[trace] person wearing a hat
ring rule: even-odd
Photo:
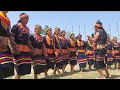
[[[21,77],[22,76],[28,74],[32,73],[31,72],[31,61],[32,63],[31,54],[32,53],[36,54],[35,53],[34,48],[32,46],[29,39],[29,28],[26,26],[28,22],[29,18],[29,16],[25,13],[21,13],[19,17],[20,19],[17,24],[14,25],[11,30],[11,33],[13,37],[16,44],[16,46],[19,51],[19,53],[14,53],[14,55],[15,61],[14,59],[16,72],[17,74],[15,75],[15,79],[20,79]]]
[[[77,37],[76,47],[77,49],[78,57],[78,61],[80,69],[80,70],[83,69],[82,71],[85,71],[86,66],[87,62],[86,52],[86,48],[85,41],[82,40],[82,35],[80,33]]]
[[[117,38],[118,37],[114,36],[112,41],[113,49],[113,60],[115,70],[116,68],[120,69],[120,44],[117,40]],[[117,66],[118,63],[118,68]]]
[[[102,24],[99,20],[98,20],[95,25],[95,33],[96,31],[94,38],[91,38],[93,37],[88,35],[88,38],[92,40],[94,41],[92,42],[96,42],[96,53],[95,57],[96,55],[95,60],[95,67],[100,75],[101,79],[106,79],[106,77],[110,77],[111,77],[109,72],[106,66],[104,60],[105,62],[105,58],[106,52],[105,45],[107,41],[107,34],[105,30],[103,29]],[[106,76],[104,74],[102,70],[103,69],[104,69],[106,73]]]
[[[34,34],[30,36],[30,40],[33,47],[36,51],[36,54],[34,55],[32,55],[33,68],[34,72],[34,79],[37,79],[38,78],[38,74],[42,74],[40,73],[45,72],[46,68],[46,62],[45,57],[47,57],[47,54],[45,50],[45,46],[43,42],[43,37],[39,34],[41,34],[42,28],[40,25],[35,25],[34,32]]]
[[[50,69],[54,70],[55,63],[55,59],[54,46],[55,48],[54,43],[54,38],[52,34],[52,29],[48,27],[45,29],[46,36],[43,37],[43,42],[46,48],[46,50],[45,50],[48,55],[48,58],[46,60],[47,66],[45,72],[45,76],[49,76],[48,75],[49,68]],[[54,72],[53,71],[53,73],[54,73]]]
[[[0,11],[0,79],[6,78],[14,75],[14,65],[13,61],[14,57],[13,56],[9,45],[11,44],[12,46],[13,48],[13,44],[10,43],[12,43],[12,42],[10,38],[11,37],[10,32],[10,28],[11,30],[10,25],[10,21],[8,16],[7,15],[8,11]]]
[[[70,63],[69,61],[70,65],[70,71],[75,71],[74,68],[74,67],[77,63],[77,57],[76,53],[77,51],[76,46],[75,35],[73,33],[70,35],[70,39],[68,41],[68,47],[69,53],[69,57]]]

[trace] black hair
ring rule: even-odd
[[[17,23],[21,22],[21,21],[20,19]]]
[[[20,16],[24,14],[27,14],[25,13],[21,13]]]
[[[76,36],[75,35],[73,32],[70,36],[70,39],[72,35]]]
[[[57,29],[56,31],[55,29],[54,34],[56,34]]]
[[[62,36],[62,33],[67,33],[64,31],[65,30],[61,31],[60,36]]]
[[[66,33],[64,30],[60,33],[62,34],[63,32]]]
[[[102,25],[102,22],[99,20],[95,23],[98,24]],[[98,27],[96,28],[103,29],[104,31],[103,27]]]
[[[82,35],[80,34],[78,34],[77,39],[79,35],[80,36],[82,37]]]

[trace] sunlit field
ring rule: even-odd
[[[48,74],[50,75],[47,77],[44,76],[44,73],[41,73],[38,77],[38,79],[99,79],[100,76],[99,75],[97,71],[92,67],[94,69],[90,70],[89,70],[87,65],[86,69],[86,72],[79,71],[79,65],[76,65],[75,68],[76,71],[74,72],[70,72],[70,66],[68,65],[66,69],[67,73],[61,74],[53,75],[53,70],[49,70]],[[112,66],[112,70],[109,70],[112,77],[110,78],[106,78],[109,79],[120,79],[120,70],[116,69],[117,70],[114,70],[114,66]],[[26,75],[21,77],[21,79],[33,79],[33,68],[31,74]],[[13,77],[9,77],[5,79],[14,79],[14,75]]]

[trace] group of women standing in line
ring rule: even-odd
[[[106,67],[105,62],[107,65],[109,69],[114,62],[115,66],[115,70],[118,62],[118,68],[120,68],[120,46],[118,42],[116,37],[114,37],[113,41],[111,44],[110,40],[105,31],[102,27],[102,23],[100,21],[96,22],[95,29],[95,35],[93,36],[88,36],[88,40],[86,42],[82,40],[82,36],[80,33],[77,37],[77,41],[75,38],[75,35],[72,33],[69,40],[65,38],[66,33],[65,31],[61,31],[60,28],[56,27],[53,35],[52,33],[52,29],[48,27],[47,29],[46,27],[45,34],[47,34],[43,37],[42,38],[41,33],[42,27],[39,25],[35,25],[34,32],[34,34],[30,35],[29,30],[30,29],[26,26],[29,20],[29,16],[25,13],[20,14],[20,19],[11,29],[10,26],[10,21],[6,14],[8,12],[6,11],[1,11],[0,14],[0,43],[1,41],[0,45],[0,78],[5,78],[14,75],[14,67],[16,71],[15,79],[20,79],[22,75],[30,74],[31,72],[31,67],[33,67],[34,73],[34,79],[37,79],[39,74],[43,72],[45,76],[48,76],[48,73],[49,69],[53,69],[53,74],[56,75],[57,73],[60,74],[62,69],[62,73],[66,72],[66,68],[67,64],[70,64],[70,72],[75,71],[74,67],[77,63],[78,61],[80,69],[80,70],[85,71],[85,69],[88,62],[89,68],[90,70],[92,65],[96,68],[101,76],[101,78],[105,78],[101,70],[103,67],[105,70],[108,78],[110,75]]]

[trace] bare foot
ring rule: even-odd
[[[106,77],[101,77],[101,79],[106,79]]]
[[[64,73],[67,73],[66,69],[65,71],[64,69]]]
[[[83,69],[82,72],[85,72],[87,70]]]
[[[58,73],[60,76],[61,73],[58,69]]]
[[[120,69],[120,67],[117,68]]]
[[[53,75],[57,75],[56,72],[53,72]]]
[[[98,77],[100,78],[95,78],[98,79],[107,79],[104,77]]]
[[[78,70],[81,71],[81,68]]]
[[[91,70],[91,67],[89,67],[89,70]]]
[[[112,70],[111,66],[110,65],[110,70]]]
[[[72,69],[73,72],[77,71],[73,69]]]
[[[107,75],[106,78],[111,78],[111,75]]]
[[[46,77],[50,76],[48,74],[44,74],[45,78]]]
[[[37,77],[34,77],[34,79],[37,79]]]

